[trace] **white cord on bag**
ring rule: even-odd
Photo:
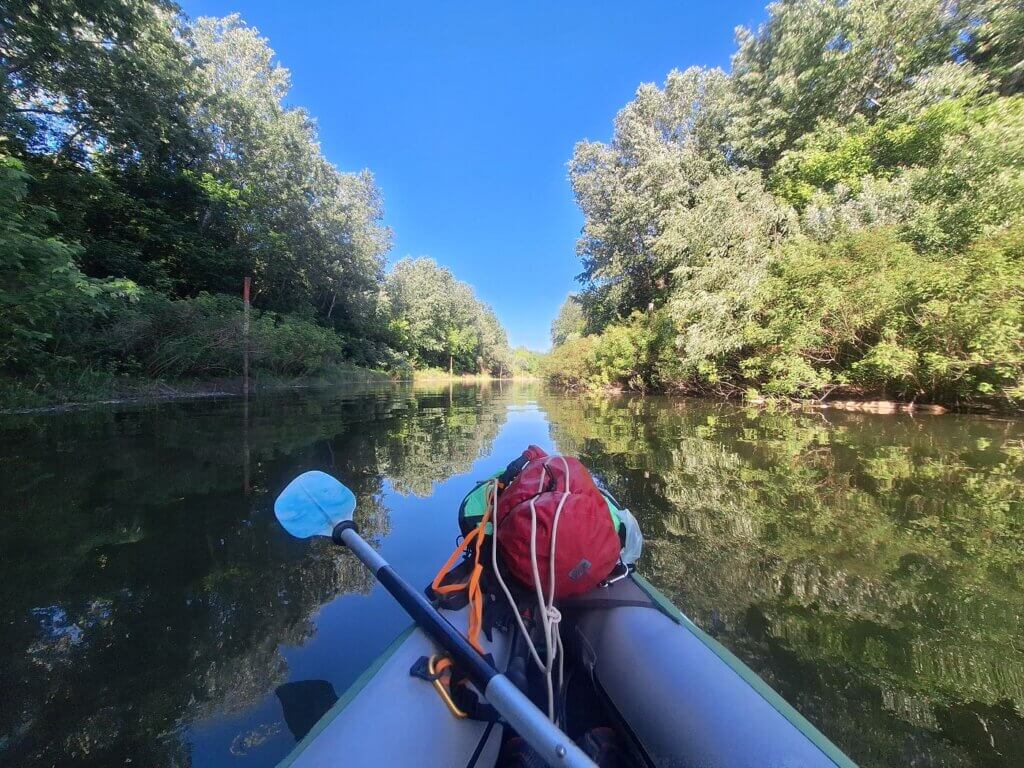
[[[563,461],[566,487],[557,507],[552,521],[551,544],[549,555],[549,577],[548,594],[545,600],[536,554],[537,515],[534,498],[530,499],[531,519],[531,534],[530,547],[532,572],[545,643],[546,663],[542,662],[540,656],[527,631],[515,602],[501,575],[497,562],[497,487],[493,495],[492,566],[498,582],[510,605],[518,626],[524,637],[533,660],[545,676],[548,718],[555,723],[553,674],[555,658],[558,660],[558,690],[563,686],[564,666],[564,652],[559,630],[561,614],[554,606],[555,562],[558,524],[563,507],[570,494],[568,464],[564,457],[557,457]],[[546,473],[546,463],[542,468],[538,490],[542,488]]]

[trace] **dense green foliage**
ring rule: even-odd
[[[585,332],[585,319],[581,305],[576,295],[569,295],[559,309],[558,313],[551,326],[551,341],[553,346],[558,346],[581,337]]]
[[[964,403],[1018,404],[1024,401],[1024,75],[1021,56],[1024,9],[1019,3],[904,0],[897,2],[791,0],[770,5],[768,22],[755,32],[740,30],[731,73],[697,68],[670,73],[663,88],[645,84],[616,118],[613,141],[579,143],[569,168],[576,198],[584,214],[582,292],[565,306],[551,330],[555,349],[545,368],[547,377],[568,387],[598,385],[819,398],[838,392]]]
[[[396,347],[405,352],[416,365],[448,368],[450,363],[456,372],[475,371],[482,373],[510,368],[510,356],[506,334],[493,311],[477,299],[470,285],[457,280],[449,270],[426,258],[407,258],[398,262],[387,276],[385,291],[391,303],[391,333]]]
[[[165,0],[100,0],[86,4],[61,1],[15,5],[0,14],[0,253],[0,306],[4,311],[0,379],[43,391],[67,374],[153,377],[238,375],[241,363],[240,302],[217,296],[239,297],[244,276],[253,277],[255,369],[288,376],[321,373],[345,361],[400,372],[453,355],[457,371],[498,370],[509,356],[505,335],[493,313],[447,273],[430,284],[435,293],[453,285],[440,338],[421,328],[422,305],[405,295],[389,296],[386,289],[402,282],[398,273],[385,283],[384,258],[392,238],[382,223],[382,200],[370,172],[341,173],[322,156],[314,122],[302,109],[285,106],[290,77],[264,39],[236,16],[191,21]]]
[[[544,355],[538,351],[531,350],[524,346],[519,346],[512,349],[511,354],[511,371],[513,375],[523,377],[538,377],[541,372],[541,366]]]

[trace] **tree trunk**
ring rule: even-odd
[[[453,355],[450,355],[449,368],[449,377],[453,379]]]

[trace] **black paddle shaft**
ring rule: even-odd
[[[511,727],[535,749],[548,765],[570,768],[597,768],[592,760],[562,731],[544,715],[527,696],[477,652],[453,625],[443,618],[419,591],[415,590],[399,576],[377,552],[359,536],[354,523],[345,519],[334,527],[331,538],[335,543],[347,546],[409,614],[425,634],[449,653],[454,661],[467,673],[470,680]]]
[[[413,588],[357,534],[355,523],[345,520],[334,528],[332,539],[335,543],[347,546],[373,571],[377,579],[425,633],[448,652],[481,693],[485,691],[489,682],[498,674],[497,670],[482,656],[475,649],[452,624],[442,617],[421,592]]]

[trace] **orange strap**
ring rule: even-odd
[[[480,587],[480,578],[484,568],[480,563],[480,554],[483,549],[487,525],[490,521],[494,489],[494,485],[490,484],[487,491],[486,510],[478,526],[465,537],[436,575],[431,585],[434,592],[443,595],[467,590],[470,610],[467,638],[473,647],[483,655],[485,651],[479,641],[482,625],[483,596]],[[468,547],[475,542],[474,563],[469,579],[465,582],[442,585],[442,581]]]

